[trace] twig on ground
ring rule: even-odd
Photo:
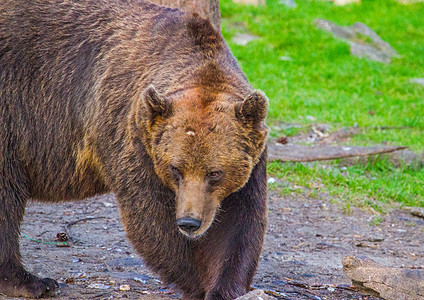
[[[88,217],[83,219],[77,220],[67,224],[65,227],[65,231],[70,240],[75,243],[79,243],[80,241],[73,236],[70,232],[70,227],[78,223],[92,220],[99,219],[103,219],[107,217]]]

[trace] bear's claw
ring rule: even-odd
[[[8,296],[16,297],[37,298],[53,295],[55,291],[59,288],[58,282],[52,279],[48,278],[44,278],[42,279],[28,273],[27,273],[19,279],[20,282],[16,282],[16,280],[2,280],[0,283],[0,292]]]

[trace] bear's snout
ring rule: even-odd
[[[189,234],[193,233],[201,227],[201,221],[193,218],[187,217],[183,217],[185,218],[181,218],[177,219],[177,224],[179,228],[183,231],[187,232]]]

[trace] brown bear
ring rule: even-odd
[[[49,294],[57,288],[57,282],[52,279],[41,279],[27,272],[22,263],[19,248],[20,225],[28,198],[50,202],[79,199],[112,191],[116,196],[128,238],[149,267],[159,274],[164,282],[172,283],[183,292],[183,299],[233,299],[247,292],[257,265],[266,225],[266,126],[267,98],[250,86],[220,34],[204,18],[140,0],[0,0],[0,293],[18,297],[39,297]]]

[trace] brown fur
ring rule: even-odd
[[[53,279],[40,279],[26,272],[22,264],[19,249],[19,228],[28,198],[52,202],[83,198],[110,191],[115,193],[129,239],[150,267],[161,275],[165,282],[173,283],[183,292],[186,299],[232,299],[246,293],[257,265],[266,224],[266,158],[265,141],[267,129],[264,123],[268,99],[261,93],[253,90],[242,73],[220,34],[215,31],[209,22],[196,15],[188,15],[178,10],[161,7],[142,0],[33,0],[0,0],[0,292],[14,296],[39,297],[57,288]],[[201,227],[192,233],[179,230],[175,220],[189,216],[202,221]]]

